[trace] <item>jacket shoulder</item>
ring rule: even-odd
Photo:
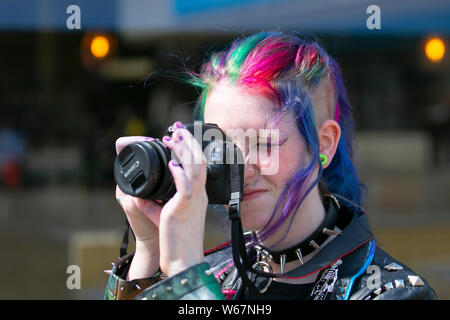
[[[425,279],[410,268],[392,257],[382,249],[377,247],[374,257],[371,264],[366,270],[359,280],[354,292],[349,299],[353,300],[432,300],[437,299],[436,293]]]

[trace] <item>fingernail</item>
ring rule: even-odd
[[[146,137],[145,140],[146,140],[149,141],[147,140],[154,141],[155,141],[155,139],[151,137]]]
[[[181,166],[173,160],[170,160],[170,163],[174,166],[176,167]]]
[[[176,123],[175,121],[175,126],[178,128],[184,128],[183,124],[179,121],[177,121]]]
[[[172,140],[171,137],[165,136],[164,135],[163,139],[168,142],[170,142]]]

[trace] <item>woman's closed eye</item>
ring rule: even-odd
[[[250,151],[255,152],[259,154],[265,154],[270,155],[270,153],[273,149],[278,148],[286,142],[287,138],[274,142],[270,141],[272,140],[262,141],[261,141],[253,145],[250,149]]]

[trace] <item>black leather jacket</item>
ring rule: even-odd
[[[376,246],[376,242],[369,226],[367,215],[363,212],[355,212],[342,206],[338,211],[338,227],[343,231],[320,250],[309,260],[299,267],[282,275],[287,278],[300,278],[317,273],[316,280],[307,298],[329,300],[372,300],[438,299],[435,293],[426,280]],[[158,274],[151,278],[129,281],[125,280],[133,255],[124,256],[113,266],[105,293],[105,299],[144,299],[149,300],[170,299],[183,299],[208,300],[215,299],[244,299],[248,297],[243,289],[242,281],[233,262],[230,244],[225,244],[205,253],[205,262],[187,269],[173,277],[167,278]]]
[[[284,274],[285,278],[301,278],[315,273],[319,274],[308,299],[345,300],[372,300],[437,299],[436,295],[425,279],[419,276],[405,265],[394,259],[376,245],[374,237],[369,226],[367,215],[363,213],[356,214],[346,208],[341,208],[337,214],[341,217],[350,217],[349,221],[339,220],[346,225],[343,232],[324,247],[309,261],[297,268]],[[242,282],[231,259],[231,248],[225,245],[207,252],[206,260],[214,271],[214,275],[221,285],[221,288],[227,299],[242,299],[245,295],[242,289]]]

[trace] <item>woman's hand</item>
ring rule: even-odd
[[[169,163],[169,168],[173,176],[177,191],[173,197],[165,204],[161,212],[159,226],[160,256],[160,269],[169,276],[174,275],[193,265],[203,262],[203,248],[205,217],[208,201],[205,187],[207,174],[206,169],[206,161],[201,147],[189,131],[185,129],[179,121],[173,125],[174,131],[171,137],[163,137],[163,143],[180,159],[180,165],[172,160]]]
[[[174,130],[172,137],[163,137],[163,143],[180,159],[180,164],[170,160],[169,165],[176,187],[177,192],[163,207],[154,201],[137,198],[126,194],[116,187],[116,198],[121,205],[125,213],[136,238],[136,252],[128,276],[128,280],[152,276],[160,268],[165,275],[172,276],[204,260],[203,253],[205,218],[208,201],[205,187],[206,183],[206,164],[202,149],[190,132],[186,130],[180,122],[176,122],[173,126]],[[153,138],[141,137],[124,137],[118,139],[116,143],[117,154],[128,144],[137,141],[144,141]]]
[[[125,193],[116,185],[116,198],[126,215],[126,216],[136,238],[136,251],[126,279],[131,280],[138,278],[144,278],[152,276],[159,268],[159,233],[158,229],[162,207],[157,203],[153,201],[134,197]],[[134,142],[151,140],[152,138],[137,136],[121,137],[116,142],[116,152],[117,154],[127,145]]]

